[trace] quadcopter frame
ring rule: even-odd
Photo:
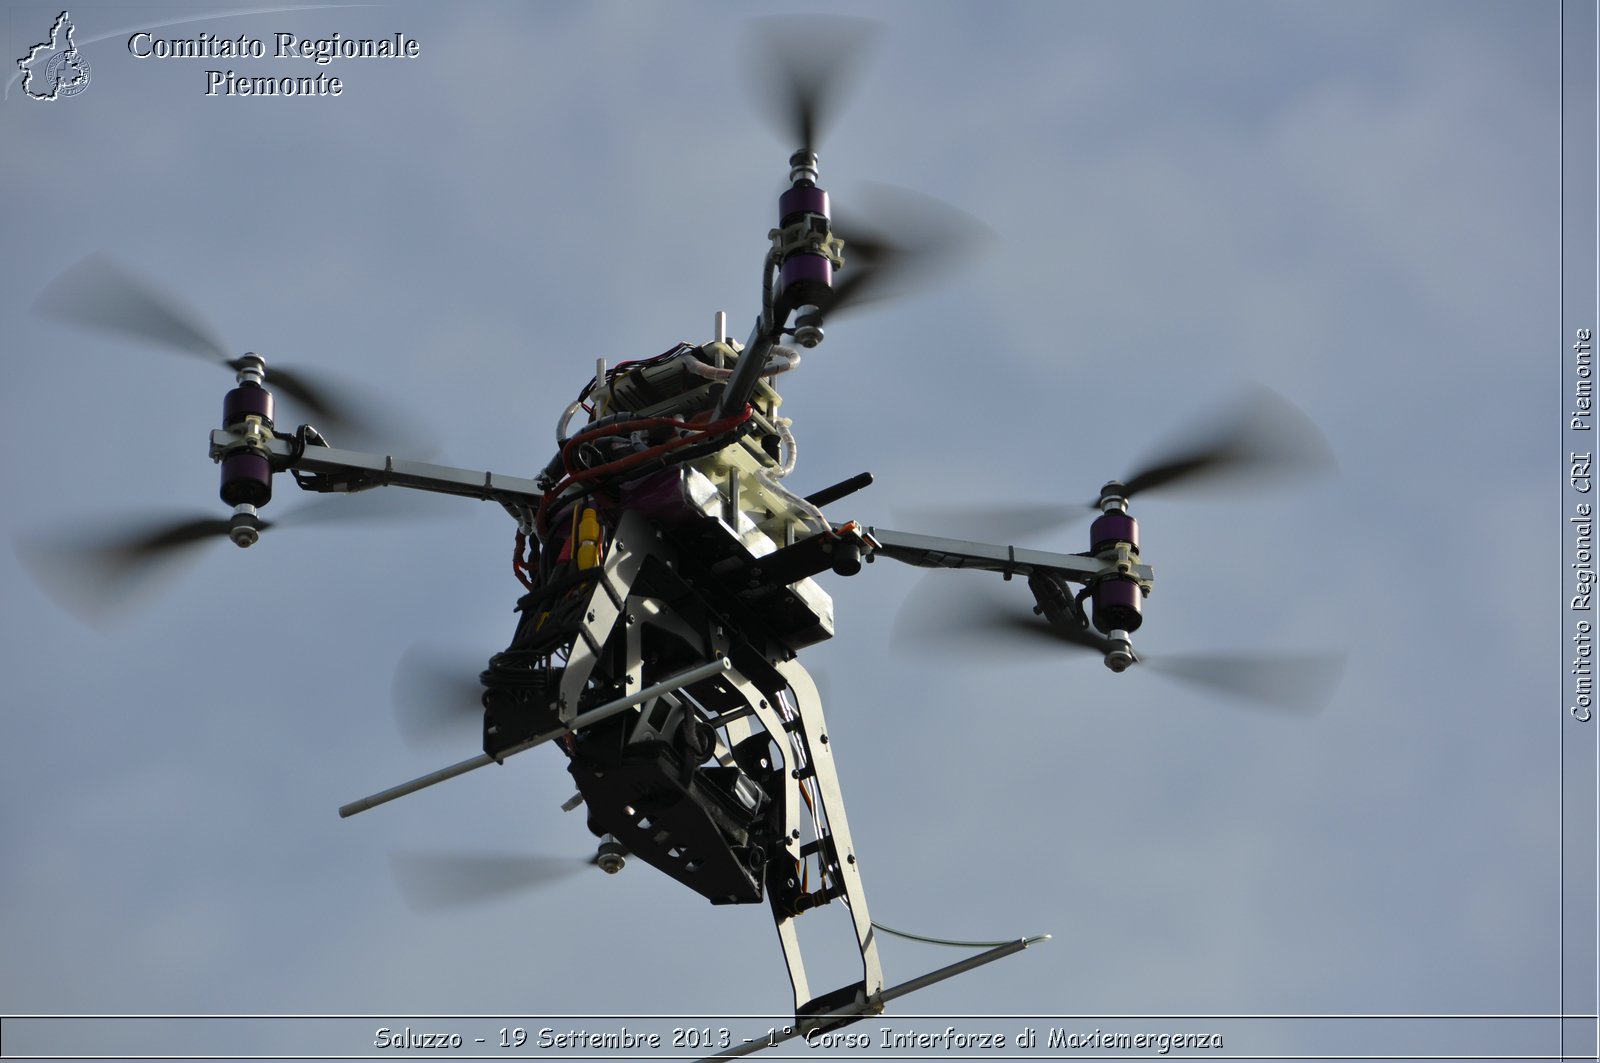
[[[829,1029],[880,1011],[889,998],[1015,952],[1043,938],[1021,939],[900,986],[886,988],[820,696],[790,645],[751,637],[714,611],[682,574],[688,564],[675,544],[640,512],[624,512],[571,615],[576,619],[558,638],[567,648],[560,680],[542,714],[485,713],[484,753],[341,807],[340,816],[349,816],[553,740],[566,743],[594,831],[721,904],[760,900],[764,884],[792,985],[798,1033]],[[1060,586],[1122,576],[1150,585],[1151,569],[1114,558],[1054,553],[843,524],[795,541],[764,559],[774,589],[811,604],[808,642],[832,636],[831,605],[809,577],[830,566],[840,543],[857,546],[868,562],[880,555],[920,567],[973,568]],[[526,530],[545,497],[535,480],[331,448],[306,431],[289,437],[237,427],[212,432],[211,455],[218,462],[248,446],[309,491],[351,493],[389,485],[497,502]],[[847,905],[862,979],[831,991],[813,994],[806,975],[795,919],[837,898]],[[749,816],[744,849],[713,844],[742,781],[756,781],[772,801],[763,833]],[[255,540],[255,507],[238,504],[234,540],[246,546]],[[650,789],[674,774],[681,789],[667,805],[649,806]],[[580,755],[587,746],[649,750],[652,761],[630,754]],[[715,794],[695,759],[734,781]],[[816,495],[830,501],[869,480],[865,475]],[[753,556],[732,558],[742,574],[763,572]],[[808,890],[802,871],[814,862],[820,887]],[[264,379],[265,364],[256,359],[256,380]]]

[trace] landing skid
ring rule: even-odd
[[[1019,952],[1035,944],[1048,940],[1051,935],[1045,934],[1009,942],[886,989],[870,998],[859,996],[853,1004],[823,1013],[808,1015],[781,1032],[775,1031],[718,1054],[702,1058],[699,1063],[743,1057],[817,1031],[836,1028],[882,1012],[885,1004],[918,990]]]

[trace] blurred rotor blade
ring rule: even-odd
[[[905,600],[890,631],[890,643],[898,649],[929,656],[954,664],[970,663],[972,654],[1038,660],[1038,643],[1047,640],[1061,646],[1064,637],[1045,620],[1031,612],[1035,601],[1024,580],[996,581],[992,574],[935,572],[922,577]]]
[[[196,516],[175,518],[153,517],[117,518],[111,530],[68,530],[20,537],[14,546],[18,555],[44,594],[88,625],[103,630],[162,589],[202,554],[202,548],[228,539],[230,519]],[[422,492],[391,490],[325,496],[288,511],[276,519],[259,519],[261,529],[436,516],[443,513],[441,498],[422,497]]]
[[[438,911],[491,901],[554,884],[588,869],[594,862],[593,857],[563,857],[535,854],[522,855],[487,853],[441,854],[398,853],[390,855],[391,869],[397,888],[408,904],[416,911]]]
[[[342,437],[349,434],[364,443],[382,438],[385,425],[400,421],[408,431],[416,431],[413,424],[383,410],[378,403],[358,395],[355,385],[336,382],[326,374],[301,368],[291,368],[269,362],[266,371],[266,383],[269,390],[279,392],[296,403],[316,427],[332,438],[333,445],[347,445]],[[432,449],[432,441],[419,445],[422,450]],[[229,367],[238,368],[236,359]]]
[[[101,255],[93,255],[71,267],[45,288],[34,305],[37,313],[63,321],[142,339],[224,364],[230,360],[226,347],[208,324],[173,295],[159,289]]]
[[[1329,444],[1311,419],[1281,395],[1260,385],[1232,407],[1164,448],[1161,454],[1143,463],[1141,469],[1122,481],[1125,495],[1131,496],[1159,487],[1199,484],[1208,481],[1256,482],[1331,472],[1336,466]]]
[[[861,74],[866,56],[883,29],[880,24],[867,19],[844,16],[806,15],[758,18],[748,23],[746,52],[752,64],[748,71],[752,93],[765,106],[769,118],[791,148],[813,151],[853,81]]]
[[[224,519],[198,517],[145,527],[104,543],[103,553],[109,563],[130,564],[205,543],[227,535],[230,522]]]
[[[1183,435],[1122,483],[1124,496],[1131,497],[1154,489],[1208,485],[1215,488],[1258,486],[1297,476],[1311,476],[1333,471],[1336,465],[1328,443],[1311,419],[1286,399],[1267,388],[1258,386],[1224,410]],[[906,522],[927,533],[1002,543],[1075,523],[1098,511],[1098,500],[1081,503],[1045,503],[975,504],[905,509]]]
[[[1134,672],[1143,669],[1237,703],[1241,701],[1259,707],[1309,714],[1320,709],[1333,696],[1345,661],[1342,654],[1326,652],[1281,652],[1148,655],[1138,649],[1136,637]],[[1043,641],[1089,651],[1101,659],[1111,647],[1111,640],[1092,627],[1068,631],[1041,618],[1014,611],[988,618],[995,630],[1036,643]]]
[[[852,201],[857,206],[850,210],[834,208],[831,228],[843,241],[844,264],[823,310],[825,318],[872,301],[908,291],[911,282],[958,264],[977,253],[993,232],[972,216],[932,197],[893,186],[873,184],[862,187]]]
[[[200,554],[199,548],[226,538],[230,521],[213,517],[197,517],[172,520],[121,522],[116,532],[71,532],[19,537],[15,551],[41,591],[68,612],[95,629],[104,630],[136,606],[157,594]]]
[[[972,586],[959,594],[950,579],[935,587],[940,574],[932,574],[909,596],[891,637],[894,644],[946,660],[970,662],[973,654],[1026,656],[1038,661],[1040,647],[1087,651],[1065,659],[1086,661],[1103,658],[1112,641],[1093,627],[1066,630],[1031,612],[1032,597],[1023,584],[1019,596],[1005,593],[997,585]],[[1129,673],[1146,670],[1236,703],[1308,714],[1317,711],[1331,698],[1343,669],[1344,655],[1332,652],[1279,652],[1148,655],[1140,650],[1134,638],[1136,661]]]
[[[411,748],[417,749],[441,740],[473,737],[473,726],[481,727],[483,716],[482,701],[483,687],[478,677],[483,666],[481,657],[474,659],[463,653],[448,653],[414,646],[405,651],[396,669],[392,689],[392,699],[398,727],[402,737]]]
[[[1141,655],[1136,668],[1145,668],[1230,700],[1237,699],[1262,707],[1309,714],[1320,710],[1333,695],[1344,667],[1344,656],[1336,653],[1286,653],[1234,653],[1167,655],[1147,658]]]
[[[1025,616],[1017,613],[1000,619],[996,623],[998,628],[1014,635],[1031,638],[1037,641],[1050,641],[1058,646],[1064,645],[1077,649],[1090,651],[1103,658],[1112,646],[1111,640],[1092,626],[1074,627],[1070,628],[1059,626],[1038,615]]]
[[[972,504],[961,506],[921,506],[895,509],[896,524],[923,534],[1006,544],[1081,520],[1093,511],[1080,504],[1066,503],[1007,503],[1003,504]]]
[[[242,365],[207,322],[175,295],[98,253],[69,268],[43,290],[33,308],[41,315],[72,324],[151,342],[177,351],[199,356],[237,371]],[[353,386],[337,383],[320,373],[278,365],[267,360],[267,386],[295,402],[331,435],[346,433],[364,440],[376,439],[381,426],[400,420],[358,394]]]
[[[1130,671],[1148,670],[1169,680],[1191,686],[1235,704],[1307,714],[1317,712],[1331,699],[1343,670],[1343,654],[1323,652],[1281,652],[1148,655],[1139,650],[1135,639],[1136,662]],[[1000,619],[1000,629],[1016,635],[1092,651],[1101,659],[1111,647],[1111,641],[1092,626],[1069,632],[1040,618],[1014,615]]]
[[[328,492],[278,515],[270,520],[264,518],[260,521],[262,529],[274,527],[300,527],[359,522],[436,519],[459,513],[453,498],[428,492],[403,488],[379,487],[356,492]]]

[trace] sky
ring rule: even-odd
[[[1570,1052],[1594,1047],[1594,728],[1568,716],[1566,411],[1572,328],[1593,322],[1593,172],[1561,165],[1594,153],[1593,126],[1562,130],[1563,10],[1557,2],[1257,0],[863,4],[884,32],[820,148],[822,183],[843,208],[871,181],[918,190],[973,216],[992,237],[904,296],[841,317],[782,385],[806,492],[870,469],[877,482],[827,513],[896,528],[921,507],[1077,501],[1252,385],[1271,387],[1319,425],[1340,471],[1267,494],[1150,497],[1135,507],[1156,581],[1135,646],[1145,652],[1320,650],[1346,661],[1320,713],[1273,713],[1041,646],[906,645],[903,607],[933,600],[920,572],[887,561],[823,583],[837,606],[837,638],[812,650],[873,917],[921,935],[986,940],[1050,933],[1050,942],[896,1002],[893,1015],[974,1016],[963,1028],[1208,1032],[1236,1055],[1357,1058],[1498,1051],[1556,1059],[1562,1024],[1547,1020],[1246,1019],[1252,1015],[1592,1016],[1567,1028]],[[467,3],[99,5],[70,9],[91,81],[70,99],[30,100],[13,76],[0,109],[4,365],[0,579],[0,843],[0,1014],[112,1015],[517,1016],[529,1027],[611,1029],[639,1014],[752,1036],[784,1018],[790,991],[766,907],[716,908],[640,863],[445,913],[410,906],[390,870],[393,853],[590,853],[561,755],[541,749],[346,821],[337,806],[477,752],[475,727],[422,749],[406,743],[391,703],[396,666],[411,647],[457,653],[473,670],[510,639],[519,589],[507,567],[515,526],[494,504],[440,499],[422,520],[282,528],[246,552],[219,542],[135,609],[64,607],[24,547],[128,528],[148,516],[225,516],[205,447],[231,375],[203,361],[39,316],[34,300],[72,264],[102,253],[179,296],[239,352],[326,370],[389,414],[374,450],[530,477],[550,458],[557,419],[595,367],[709,339],[719,309],[742,339],[759,308],[759,268],[792,148],[751,98],[746,4]],[[9,1051],[174,1053],[208,1028],[171,1019],[142,1025],[5,1025]],[[270,56],[275,35],[415,38],[417,57],[314,62]],[[258,1052],[370,1053],[373,1021],[323,1031],[269,1022],[242,1027]],[[126,44],[135,33],[263,38],[264,59],[136,58]],[[339,97],[207,96],[208,68],[250,76],[339,76]],[[1594,6],[1567,4],[1568,92],[1592,102]],[[851,980],[838,907],[816,914],[818,988]],[[8,58],[47,37],[58,7],[5,5]],[[891,984],[960,957],[894,938],[881,946]],[[990,586],[972,573],[939,573],[951,617]],[[1045,531],[1024,544],[1071,553],[1089,546],[1082,525]],[[268,516],[301,503],[281,477]]]

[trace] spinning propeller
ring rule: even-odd
[[[1170,443],[1163,453],[1144,462],[1136,472],[1115,484],[1119,495],[1127,499],[1160,488],[1276,483],[1290,476],[1328,473],[1335,467],[1331,449],[1311,419],[1283,397],[1264,387],[1257,388],[1231,409],[1190,431],[1181,441]],[[1098,498],[1088,508],[1099,509]]]
[[[1290,480],[1328,475],[1336,468],[1332,451],[1322,433],[1305,413],[1271,389],[1258,386],[1224,409],[1179,434],[1122,480],[1109,482],[1096,499],[1083,503],[1057,503],[948,508],[910,508],[905,517],[975,538],[1007,541],[1079,521],[1102,508],[1102,499],[1114,496],[1131,499],[1157,491],[1182,491],[1193,494],[1225,493],[1281,485]]]
[[[237,371],[246,367],[246,359],[234,357],[209,325],[174,296],[98,254],[73,265],[45,289],[34,305],[37,313],[58,320],[164,346],[176,352],[193,355]],[[326,430],[371,438],[385,421],[380,410],[353,396],[348,388],[329,381],[319,373],[301,368],[287,368],[274,363],[271,372],[273,387],[297,403]]]
[[[1128,513],[1128,500],[1160,488],[1254,485],[1326,472],[1334,467],[1330,448],[1311,420],[1281,396],[1261,387],[1232,409],[1189,432],[1123,480],[1108,482],[1089,505],[1038,505],[985,510],[980,517],[972,509],[934,514],[935,519],[1005,540],[1101,511],[1091,530],[1089,556],[1114,564],[1108,574],[1093,578],[1079,595],[1059,576],[1035,572],[1027,581],[1036,603],[1031,615],[1021,612],[1017,601],[982,597],[938,603],[908,601],[896,630],[897,641],[923,646],[960,637],[969,644],[975,633],[1046,640],[1097,654],[1116,672],[1134,665],[1217,693],[1261,705],[1305,711],[1319,707],[1332,691],[1342,667],[1342,655],[1328,653],[1226,654],[1153,656],[1133,652],[1129,635],[1142,624],[1142,597],[1150,588],[1134,571],[1139,563],[1139,526]]]
[[[448,652],[414,646],[404,652],[395,672],[392,688],[392,700],[398,730],[408,745],[416,750],[438,742],[465,736],[475,741],[483,723],[482,696],[485,689],[479,678],[485,658],[462,652]]]
[[[554,885],[604,863],[606,854],[585,857],[483,852],[459,852],[451,853],[395,853],[390,855],[391,872],[401,896],[414,910],[436,912],[511,897],[532,890]]]
[[[779,275],[775,296],[781,310],[801,309],[795,336],[806,347],[820,340],[818,321],[894,292],[898,285],[931,268],[954,263],[985,239],[989,230],[963,212],[925,196],[884,185],[872,185],[859,196],[860,211],[836,211],[818,184],[818,144],[881,31],[880,25],[860,18],[806,16],[756,19],[751,25],[749,54],[760,64],[749,71],[753,91],[784,142],[798,146],[791,158],[790,188],[780,197],[776,252]],[[843,265],[837,282],[832,272]]]
[[[197,517],[121,519],[113,531],[64,530],[21,538],[15,548],[38,584],[53,600],[92,626],[100,626],[149,597],[202,556],[205,548],[232,537],[238,525],[237,518]],[[255,518],[258,529],[307,527],[354,522],[381,522],[443,515],[436,501],[410,492],[368,492],[353,496],[327,496],[294,508],[272,519]]]
[[[929,196],[896,186],[868,183],[857,188],[855,198],[861,205],[859,215],[856,210],[837,210],[833,229],[843,240],[847,266],[831,294],[821,305],[827,317],[888,297],[905,293],[910,282],[959,265],[993,236],[978,220]]]
[[[747,69],[751,90],[786,143],[797,145],[798,150],[815,153],[820,139],[854,81],[859,78],[867,58],[882,35],[882,26],[872,20],[845,16],[772,16],[751,20],[746,27],[749,47],[744,52],[761,63]]]
[[[492,901],[551,886],[595,867],[614,874],[625,864],[626,852],[608,836],[594,855],[583,857],[533,853],[475,852],[390,854],[391,872],[400,894],[414,910],[428,912],[443,911]],[[481,664],[468,654],[413,647],[404,653],[396,669],[392,691],[397,724],[404,740],[414,748],[451,738],[475,737],[483,722]]]
[[[1102,658],[1115,647],[1112,639],[1084,623],[1076,627],[1055,624],[1030,610],[1025,601],[987,582],[978,590],[956,588],[943,581],[926,580],[907,601],[893,632],[894,643],[921,653],[945,657],[974,651],[1036,658],[1031,650],[1044,644],[1084,651],[1076,657],[1083,661]],[[1257,707],[1306,714],[1319,710],[1333,696],[1344,666],[1344,654],[1328,651],[1283,651],[1150,654],[1140,650],[1134,667],[1229,700]]]
[[[204,516],[118,521],[114,532],[68,532],[23,539],[16,548],[44,590],[71,611],[95,626],[156,587],[161,575],[198,556],[199,548],[226,538],[247,546],[265,529],[362,520],[381,521],[439,513],[435,505],[412,493],[373,493],[354,503],[347,497],[326,497],[268,521],[252,510],[270,496],[270,471],[265,460],[252,454],[224,459],[224,499],[230,503],[249,501],[229,518]],[[252,354],[232,358],[212,328],[174,296],[98,254],[80,261],[47,286],[34,305],[39,315],[152,343],[211,361],[261,383],[265,360]],[[371,438],[377,426],[389,421],[374,404],[353,398],[345,387],[325,381],[317,372],[273,366],[271,385],[328,427]],[[228,421],[249,412],[271,419],[272,397],[258,386],[232,390],[224,403]],[[242,478],[253,493],[230,499],[228,464],[240,460],[260,465]]]

